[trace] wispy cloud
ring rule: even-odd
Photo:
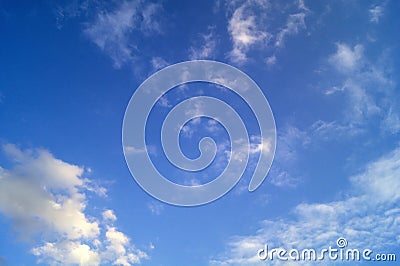
[[[228,27],[228,31],[231,37],[233,45],[233,48],[229,54],[232,61],[238,63],[244,63],[247,59],[247,52],[253,45],[265,43],[268,37],[270,37],[270,33],[262,29],[256,20],[256,16],[250,6],[248,2],[246,2],[234,11],[229,21]]]
[[[274,185],[280,187],[295,187],[299,184],[300,180],[300,176],[298,172],[292,169],[296,169],[298,161],[299,154],[298,156],[299,151],[308,146],[310,139],[309,133],[298,128],[292,125],[288,125],[278,132],[280,132],[278,135],[277,147],[275,155],[274,164],[272,165],[268,180]]]
[[[268,66],[272,66],[276,64],[277,60],[276,56],[274,55],[267,57],[266,60],[265,60]]]
[[[200,35],[201,43],[190,47],[189,52],[189,57],[191,60],[202,59],[212,59],[216,56],[215,55],[217,47],[217,38],[215,35],[215,28],[213,27],[209,27],[209,30],[207,34],[202,34]]]
[[[381,4],[383,5],[376,5],[370,8],[369,11],[370,18],[370,22],[375,23],[379,23],[379,22],[381,18],[384,14],[385,6],[385,4]]]
[[[248,62],[248,54],[255,50],[261,51],[270,55],[265,57],[265,63],[269,66],[273,65],[277,62],[276,52],[283,48],[285,39],[292,35],[296,35],[302,30],[306,29],[305,19],[310,11],[306,6],[304,1],[294,1],[287,5],[273,4],[268,1],[242,1],[239,6],[237,1],[230,2],[230,8],[234,7],[228,22],[228,32],[231,38],[233,48],[229,53],[229,57],[232,62],[240,64]],[[288,18],[281,27],[271,27],[278,20],[276,13]],[[279,21],[278,25],[283,23]]]
[[[329,121],[318,120],[311,125],[307,130],[310,137],[315,140],[332,141],[338,141],[344,139],[342,138],[358,136],[363,130],[359,128],[352,124],[343,124],[337,121]]]
[[[398,246],[400,240],[398,236],[400,232],[398,225],[399,221],[398,216],[400,210],[398,206],[400,199],[398,192],[400,188],[400,147],[386,155],[368,164],[363,172],[349,178],[352,188],[348,191],[341,193],[341,199],[324,203],[299,204],[293,209],[292,218],[286,218],[270,220],[264,220],[261,227],[252,235],[232,237],[227,244],[227,251],[210,262],[215,265],[253,265],[258,261],[256,252],[266,244],[277,248],[281,247],[286,249],[297,248],[313,248],[317,249],[332,245],[338,237],[346,237],[351,248],[368,248],[376,250],[381,250]],[[278,261],[270,261],[271,265],[280,265]]]
[[[290,15],[287,21],[285,28],[284,28],[278,33],[275,44],[278,47],[282,47],[284,42],[284,39],[288,36],[297,34],[301,29],[305,29],[306,25],[304,20],[306,16],[307,15],[303,12],[299,13]]]
[[[150,3],[146,4],[139,1],[123,1],[118,7],[111,11],[107,10],[100,11],[93,22],[87,23],[84,31],[85,35],[113,60],[114,67],[119,68],[125,64],[134,62],[138,48],[138,44],[135,40],[136,35],[143,36],[152,33],[161,33],[161,28],[159,21],[156,17],[163,8],[158,4]]]
[[[164,210],[164,204],[160,202],[154,200],[147,204],[148,208],[153,215],[160,215]]]
[[[164,96],[160,97],[157,103],[159,106],[168,108],[171,107],[172,107],[168,98],[165,94]]]
[[[340,85],[336,85],[336,89],[329,91],[328,95],[335,95],[334,92],[341,91],[347,98],[347,108],[345,111],[345,121],[343,125],[349,128],[356,129],[363,126],[366,122],[374,118],[384,121],[391,120],[395,121],[399,115],[394,89],[396,84],[391,77],[388,56],[383,53],[380,60],[376,62],[371,62],[365,55],[364,50],[364,46],[360,44],[354,45],[353,47],[339,42],[336,46],[336,52],[329,57],[328,61],[342,76],[343,81]],[[385,123],[381,124],[384,131],[389,131],[393,133],[393,127],[386,130]]]
[[[142,19],[141,24],[140,22],[141,31],[146,35],[157,33],[162,33],[162,26],[161,24],[163,19],[159,16],[163,13],[163,8],[161,4],[157,3],[147,3],[149,4],[143,6],[142,9],[141,13]]]
[[[14,163],[14,167],[9,169],[0,168],[0,213],[7,217],[13,222],[13,226],[22,240],[27,240],[34,245],[31,250],[32,254],[38,257],[38,262],[50,265],[69,265],[73,264],[86,265],[112,264],[121,261],[127,266],[149,257],[146,253],[132,246],[127,236],[111,224],[118,219],[112,210],[107,210],[102,213],[103,220],[87,214],[87,194],[91,192],[87,187],[87,179],[82,177],[86,174],[84,168],[70,164],[56,158],[46,150],[29,150],[23,151],[11,144],[7,144],[2,148]]]
[[[153,57],[151,60],[151,64],[153,68],[154,71],[156,71],[161,69],[171,64],[166,61],[166,60],[161,57]]]

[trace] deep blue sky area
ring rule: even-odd
[[[337,248],[337,239],[344,238],[349,249],[372,249],[371,261],[342,261],[352,266],[376,262],[377,255],[394,253],[400,261],[400,152],[399,27],[400,1],[376,1],[240,0],[236,1],[111,1],[77,0],[72,1],[1,1],[0,9],[0,265],[284,265],[289,263],[278,259],[262,261],[257,253],[261,248],[303,249],[312,248],[319,251],[330,246]],[[197,96],[215,97],[228,104],[239,114],[251,138],[250,158],[242,178],[226,195],[210,203],[194,207],[181,207],[165,203],[146,193],[133,178],[125,160],[124,152],[143,153],[134,147],[123,147],[122,138],[124,115],[130,99],[142,82],[161,69],[180,62],[200,59],[212,60],[228,64],[242,71],[258,84],[271,107],[276,127],[276,150],[272,165],[262,185],[252,192],[247,189],[262,149],[258,146],[260,127],[250,106],[238,95],[226,88],[201,82],[175,87],[159,98],[149,115],[146,130],[147,151],[154,166],[169,180],[189,187],[213,181],[237,155],[229,142],[228,130],[211,118],[193,119],[179,129],[179,143],[183,154],[192,159],[200,156],[199,143],[203,137],[212,137],[217,145],[216,157],[206,169],[195,172],[185,171],[174,166],[163,153],[161,130],[165,118],[179,103]],[[200,101],[183,113],[200,115],[210,107]],[[323,265],[335,265],[342,262],[326,258]],[[301,260],[289,265],[311,265],[309,261]],[[385,261],[380,264],[396,265],[396,262]],[[143,162],[134,162],[139,168]]]

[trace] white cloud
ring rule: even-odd
[[[352,124],[345,125],[340,123],[336,121],[331,121],[329,122],[321,120],[318,120],[311,125],[308,130],[309,134],[314,139],[325,140],[339,140],[345,137],[353,137],[362,133],[362,130]]]
[[[366,118],[370,117],[375,114],[379,114],[382,108],[377,105],[376,100],[367,90],[363,85],[356,81],[350,79],[345,82],[344,87],[346,90],[350,100],[350,105],[351,112],[349,115],[351,120],[358,123],[362,123]]]
[[[309,12],[310,11],[306,6],[304,2],[304,0],[298,0],[298,8],[301,10]]]
[[[278,136],[278,140],[277,151],[276,156],[278,160],[283,160],[286,164],[290,161],[296,160],[298,156],[297,152],[299,147],[303,147],[307,145],[310,141],[310,137],[307,132],[300,129],[291,125],[287,125],[281,132]]]
[[[209,121],[208,119],[206,130],[212,133],[220,132],[218,131],[222,128],[220,127],[219,126],[219,122],[217,120],[211,119]]]
[[[295,171],[299,156],[298,151],[309,145],[310,139],[309,133],[289,124],[288,126],[279,131],[277,145],[275,155],[274,162],[272,166],[267,180],[272,184],[279,187],[295,187],[299,184],[300,180],[299,173]]]
[[[377,160],[368,164],[361,174],[350,177],[352,187],[349,192],[341,193],[341,199],[324,203],[299,204],[293,209],[292,218],[269,220],[263,221],[260,229],[252,235],[232,237],[228,243],[226,252],[210,262],[215,265],[253,265],[257,262],[256,253],[258,249],[263,248],[266,243],[272,248],[284,248],[288,250],[292,248],[312,248],[316,249],[325,248],[330,245],[334,246],[337,238],[344,237],[348,240],[349,248],[369,248],[376,251],[398,246],[400,242],[399,233],[399,209],[400,197],[398,192],[400,188],[400,147]],[[268,261],[273,265],[280,265],[278,261]]]
[[[268,1],[249,1],[230,1],[227,7],[234,10],[229,18],[228,27],[228,32],[231,38],[233,47],[229,54],[230,61],[240,64],[245,63],[249,60],[248,56],[251,51],[257,49],[263,51],[273,52],[273,55],[266,58],[265,63],[269,66],[276,64],[276,50],[281,49],[285,40],[288,36],[298,34],[301,30],[306,29],[305,18],[310,11],[302,0],[296,1],[283,5],[276,3],[271,3]],[[270,27],[276,23],[281,24],[280,18],[287,18],[281,27],[278,26]],[[279,16],[275,15],[279,13]]]
[[[84,14],[90,13],[89,12],[90,1],[69,1],[67,5],[64,6],[58,5],[54,11],[56,20],[56,25],[59,30],[63,29],[64,24],[67,20],[81,16]]]
[[[124,149],[125,153],[129,155],[130,154],[134,154],[145,153],[146,151],[147,150],[143,148],[137,148],[133,146],[125,146]]]
[[[206,105],[205,101],[201,99],[197,99],[196,98],[192,99],[189,99],[189,103],[190,103],[185,111],[185,115],[188,117],[196,117],[201,116],[205,113]],[[193,119],[195,124],[197,124],[201,121],[199,120]]]
[[[160,57],[153,57],[151,60],[151,65],[152,63],[153,70],[158,70],[163,68],[171,64],[167,62],[167,61]]]
[[[324,93],[326,95],[330,95],[334,94],[338,92],[342,92],[344,91],[344,87],[340,87],[335,86],[331,87],[332,88],[326,90]]]
[[[277,59],[275,55],[274,55],[267,57],[266,60],[267,65],[271,66],[276,64]]]
[[[202,42],[202,44],[198,47],[194,46],[190,47],[189,52],[189,57],[191,60],[202,59],[210,59],[214,58],[216,50],[217,43],[216,38],[214,31],[214,30],[211,26],[209,29],[209,33],[200,35]]]
[[[95,21],[86,28],[84,32],[98,47],[110,56],[113,61],[116,68],[120,68],[123,64],[133,60],[133,51],[135,48],[129,43],[129,35],[137,25],[135,20],[138,12],[138,6],[137,2],[123,2],[115,12],[106,12],[106,11],[99,13]]]
[[[114,213],[113,210],[107,210],[103,212],[102,215],[104,220],[113,222],[117,220],[117,218]]]
[[[84,210],[86,206],[85,199],[85,195],[78,190],[83,187],[84,182],[81,176],[83,173],[83,169],[77,166],[69,164],[54,158],[51,154],[44,150],[40,150],[36,152],[32,151],[25,153],[19,150],[14,146],[9,144],[4,146],[4,151],[18,163],[12,171],[3,170],[2,174],[0,190],[0,210],[6,215],[14,218],[24,228],[19,228],[31,236],[41,228],[51,228],[56,232],[65,235],[70,239],[77,239],[81,237],[94,238],[99,234],[99,227],[98,222],[92,221],[85,215]]]
[[[232,61],[238,63],[244,63],[247,59],[247,53],[250,47],[256,44],[265,43],[268,38],[270,37],[270,33],[260,29],[260,28],[256,21],[256,16],[252,14],[252,12],[246,3],[245,3],[234,11],[232,16],[229,21],[228,27],[228,31],[231,37],[233,44],[233,48],[229,55]]]
[[[348,71],[352,71],[357,69],[359,68],[361,63],[362,63],[361,59],[363,58],[363,52],[364,48],[361,44],[356,45],[352,48],[345,44],[338,43],[336,52],[329,58],[330,63],[339,71],[347,73]]]
[[[160,97],[158,101],[157,102],[158,105],[162,107],[168,108],[172,107],[172,106],[166,95],[165,95],[161,97]]]
[[[164,204],[160,202],[156,201],[153,201],[151,202],[147,205],[151,213],[155,215],[159,215],[163,212],[164,208]]]
[[[306,25],[304,20],[306,16],[306,14],[302,12],[303,13],[299,13],[290,15],[287,21],[286,27],[279,32],[276,39],[275,45],[278,47],[282,47],[283,45],[284,40],[287,36],[297,34],[301,29],[305,29]]]
[[[23,151],[8,143],[3,148],[6,154],[11,157],[15,165],[10,171],[0,167],[0,213],[12,221],[13,227],[22,239],[34,244],[31,250],[32,254],[38,257],[38,262],[50,265],[68,265],[72,264],[87,265],[98,265],[125,258],[128,254],[132,258],[127,260],[128,263],[137,263],[143,258],[147,258],[146,254],[139,250],[132,247],[129,241],[125,241],[118,246],[125,249],[126,253],[111,253],[107,252],[115,243],[109,240],[107,234],[110,229],[106,223],[118,219],[112,210],[106,210],[103,214],[105,225],[95,217],[87,215],[87,195],[90,191],[87,179],[82,177],[85,173],[84,168],[61,161],[45,150],[31,150]],[[129,238],[119,231],[118,236]],[[107,226],[107,233],[103,232]],[[113,232],[118,232],[114,227]]]
[[[250,146],[249,150],[250,154],[257,154],[263,151],[263,152],[270,153],[272,148],[271,141],[270,139],[264,138],[262,139],[260,136],[256,135],[251,135],[250,138]]]
[[[337,85],[334,89],[325,94],[334,96],[336,91],[341,91],[347,99],[347,103],[344,115],[345,121],[341,126],[358,131],[369,121],[374,118],[380,120],[375,123],[380,123],[384,132],[396,133],[400,131],[386,122],[392,120],[394,122],[399,115],[397,98],[395,91],[395,83],[391,77],[391,71],[388,57],[384,51],[377,62],[370,62],[364,54],[364,47],[359,43],[352,48],[347,44],[338,43],[336,52],[329,57],[329,62],[338,72],[342,74],[343,80],[341,85]]]
[[[289,172],[285,170],[279,169],[279,167],[276,167],[272,169],[271,170],[269,181],[272,184],[278,187],[295,187],[299,184],[300,180],[299,179],[292,176]]]
[[[148,255],[140,250],[136,250],[136,253],[126,249],[130,246],[130,239],[123,233],[119,231],[114,227],[108,227],[106,234],[106,250],[103,255],[108,261],[114,265],[122,265],[127,266],[132,264],[136,264],[140,263],[141,259],[148,259]]]
[[[400,132],[400,117],[398,113],[399,112],[394,111],[392,107],[390,108],[389,109],[387,115],[382,124],[383,130],[389,132],[393,134]]]
[[[369,11],[370,18],[370,22],[375,23],[379,23],[380,18],[383,16],[384,12],[384,5],[377,5],[375,6],[370,8]]]
[[[35,248],[31,251],[34,255],[40,258],[38,261],[40,263],[45,263],[51,265],[100,265],[100,256],[95,250],[91,249],[88,245],[80,243],[79,241],[65,241],[63,242],[47,243],[40,247]]]
[[[123,65],[134,61],[137,50],[137,44],[134,40],[133,35],[141,33],[142,34],[157,33],[161,32],[159,20],[154,18],[161,9],[161,6],[153,3],[144,4],[139,1],[123,1],[116,9],[112,11],[103,10],[97,14],[96,18],[92,23],[88,23],[84,31],[84,32],[101,50],[110,56],[114,63],[114,67],[119,68]]]
[[[163,9],[161,4],[157,3],[148,3],[150,4],[146,5],[142,8],[142,12],[141,15],[143,19],[141,23],[141,29],[143,33],[147,35],[153,33],[162,33],[162,27],[159,23],[163,20],[160,18],[159,14],[161,14]]]

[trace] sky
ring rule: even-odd
[[[269,1],[256,0],[214,1],[127,1],[75,0],[71,1],[1,1],[0,6],[0,253],[0,265],[314,265],[308,261],[261,261],[256,253],[267,245],[271,248],[297,249],[337,247],[336,240],[346,238],[348,248],[371,249],[374,254],[396,254],[400,260],[400,102],[399,1],[311,1],[305,0]],[[166,116],[181,102],[190,103],[181,110],[187,117],[200,115],[213,109],[206,102],[189,100],[201,96],[214,97],[226,103],[239,114],[249,136],[249,160],[239,182],[221,198],[200,206],[184,207],[165,203],[146,193],[133,178],[123,153],[143,153],[133,147],[123,147],[122,134],[125,111],[132,96],[141,84],[154,73],[170,65],[196,59],[212,60],[231,65],[248,75],[259,87],[266,98],[272,111],[276,129],[276,148],[272,165],[264,181],[255,191],[249,192],[248,186],[263,150],[272,155],[274,144],[261,148],[260,126],[252,109],[238,94],[213,83],[193,82],[174,87],[159,98],[149,114],[145,132],[147,153],[159,172],[172,182],[187,186],[194,186],[210,182],[223,172],[229,160],[237,158],[234,149],[242,139],[230,143],[229,130],[221,123],[209,117],[191,119],[166,139],[178,138],[183,155],[193,160],[200,156],[199,143],[204,137],[213,138],[216,149],[212,163],[200,171],[185,171],[174,166],[164,153],[161,132]],[[339,261],[325,261],[323,265],[339,265]],[[349,265],[371,264],[360,260]],[[140,168],[142,162],[134,161],[135,167]],[[393,266],[397,262],[383,262]]]

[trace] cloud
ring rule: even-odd
[[[271,169],[271,171],[269,181],[272,184],[278,187],[296,187],[299,183],[299,178],[296,178],[286,170],[284,170],[278,167],[275,167]]]
[[[45,245],[33,249],[32,252],[35,256],[40,257],[38,262],[43,263],[47,263],[51,265],[100,265],[100,257],[98,253],[90,248],[90,246],[83,244],[78,241],[61,241],[63,242],[50,243],[46,243]]]
[[[163,9],[162,5],[158,3],[149,3],[143,7],[141,15],[142,16],[141,27],[142,32],[146,35],[152,34],[155,33],[162,33],[162,27],[160,23],[163,20],[158,15],[162,13]]]
[[[103,212],[102,215],[104,220],[108,220],[109,221],[114,222],[118,219],[117,218],[112,210],[107,210]]]
[[[270,36],[270,33],[264,30],[261,30],[259,26],[256,21],[256,16],[252,12],[247,2],[241,6],[234,11],[232,16],[229,21],[228,26],[228,31],[231,37],[233,44],[233,48],[229,54],[232,61],[238,63],[244,63],[247,59],[247,53],[251,46],[265,42]]]
[[[164,210],[164,204],[160,203],[162,202],[155,201],[153,201],[151,202],[147,205],[150,211],[153,215],[160,215]]]
[[[160,97],[157,103],[159,106],[167,108],[173,107],[172,106],[166,95],[165,95],[161,97]]]
[[[154,57],[151,59],[151,63],[154,71],[159,70],[171,64],[167,62],[167,61],[160,57]]]
[[[352,48],[345,44],[338,43],[337,45],[336,43],[337,48],[336,52],[332,55],[330,56],[329,61],[337,70],[346,73],[349,71],[351,71],[355,70],[359,68],[361,63],[362,63],[361,59],[363,58],[363,52],[364,48],[361,44],[356,45]]]
[[[248,55],[255,49],[262,51],[264,53],[270,53],[272,50],[272,55],[265,57],[265,63],[269,66],[273,65],[277,62],[276,51],[282,48],[284,41],[288,36],[298,34],[301,30],[306,29],[305,19],[310,10],[305,6],[304,1],[299,0],[283,5],[276,3],[270,3],[269,1],[237,1],[229,2],[228,9],[233,9],[233,11],[228,19],[228,27],[227,29],[232,41],[232,49],[229,53],[229,57],[232,62],[240,64],[248,62]],[[282,25],[281,17],[286,18],[285,23],[280,27],[272,27],[272,25]],[[236,3],[242,3],[239,5]],[[279,13],[279,16],[275,15]]]
[[[318,120],[311,125],[307,130],[311,138],[315,140],[322,140],[326,141],[331,140],[339,140],[345,137],[353,137],[358,135],[364,132],[359,128],[352,124],[342,124],[336,121],[329,121]]]
[[[137,148],[133,146],[125,146],[124,149],[125,153],[128,154],[134,154],[145,153],[146,151],[146,149]]]
[[[336,95],[335,91],[341,91],[346,98],[347,102],[344,117],[345,122],[341,125],[350,129],[359,131],[360,128],[365,127],[367,121],[374,121],[371,119],[376,119],[376,123],[380,123],[384,132],[389,132],[393,134],[399,132],[397,128],[389,125],[386,121],[396,121],[399,116],[398,104],[395,91],[395,83],[391,77],[391,70],[387,52],[383,52],[380,58],[377,62],[370,62],[364,54],[364,48],[362,44],[357,44],[352,47],[346,44],[338,43],[334,54],[330,55],[328,61],[342,76],[342,84],[336,85],[336,89],[330,91],[327,95]]]
[[[63,27],[66,21],[70,20],[68,19],[79,17],[83,15],[87,15],[90,11],[89,6],[90,8],[91,1],[68,1],[70,2],[66,5],[62,6],[63,5],[59,5],[55,8],[54,12],[56,21],[56,26],[60,31]]]
[[[298,162],[299,154],[298,156],[298,151],[309,145],[310,139],[309,133],[298,128],[292,125],[288,125],[278,132],[278,138],[274,162],[271,168],[269,175],[268,181],[272,184],[278,187],[295,187],[299,184],[300,180],[300,174],[293,170],[297,168],[296,165]]]
[[[110,56],[113,61],[116,68],[120,68],[123,64],[133,60],[133,52],[135,48],[129,41],[129,35],[135,28],[137,26],[135,21],[138,10],[138,2],[123,2],[115,12],[109,12],[105,11],[98,14],[96,20],[92,23],[88,25],[84,32],[99,48]]]
[[[213,27],[209,27],[209,32],[206,34],[201,34],[200,37],[203,43],[199,46],[194,46],[190,47],[189,52],[189,56],[190,60],[203,59],[213,59],[215,56],[217,45],[216,37],[215,34],[214,29]]]
[[[84,31],[85,35],[113,60],[114,68],[119,68],[125,64],[134,62],[138,48],[138,44],[135,40],[135,35],[141,36],[161,32],[161,27],[158,19],[155,18],[162,9],[159,4],[149,3],[143,3],[140,1],[123,1],[114,11],[103,10],[98,13],[94,21],[86,24]]]
[[[400,188],[400,147],[368,164],[360,174],[350,177],[351,189],[343,193],[339,200],[322,203],[303,203],[298,205],[293,209],[291,217],[272,220],[264,220],[257,232],[251,235],[232,237],[227,244],[226,252],[221,254],[215,259],[211,260],[212,265],[254,265],[258,261],[256,252],[266,244],[273,248],[297,249],[310,248],[318,249],[325,248],[330,245],[334,246],[337,238],[343,237],[348,240],[349,248],[369,248],[376,251],[380,251],[398,246],[400,240],[398,236],[400,232],[399,227],[400,221],[399,216],[400,210],[398,206],[400,202],[400,197],[398,192]],[[280,265],[278,261],[268,261],[273,265]]]
[[[96,221],[92,221],[84,214],[85,204],[85,195],[79,191],[84,185],[84,181],[80,177],[83,173],[83,169],[75,165],[71,165],[54,158],[51,154],[43,150],[35,151],[22,152],[14,146],[9,144],[4,146],[5,151],[17,164],[12,171],[2,170],[0,205],[0,209],[5,215],[13,217],[18,223],[19,229],[30,235],[34,234],[40,228],[51,227],[55,232],[59,232],[65,235],[70,239],[77,239],[81,237],[94,238],[99,234],[99,226]],[[36,216],[41,219],[35,219]]]
[[[306,25],[304,20],[306,16],[307,15],[304,12],[290,15],[287,21],[286,27],[279,32],[276,39],[275,46],[280,47],[284,46],[283,45],[284,40],[287,36],[297,34],[301,29],[305,29]]]
[[[400,132],[400,118],[398,112],[394,111],[393,107],[390,107],[389,109],[386,117],[382,123],[382,126],[384,130],[392,134],[396,134],[396,133]]]
[[[41,149],[23,151],[11,144],[6,144],[3,148],[4,152],[12,159],[14,166],[10,169],[0,168],[0,213],[12,221],[13,227],[21,239],[34,244],[30,252],[38,258],[38,262],[50,265],[68,265],[72,264],[87,265],[94,265],[107,264],[130,256],[137,258],[125,260],[129,263],[137,263],[143,258],[147,258],[144,252],[131,246],[129,240],[121,243],[126,252],[112,253],[108,251],[115,243],[109,240],[107,233],[111,230],[109,223],[117,220],[113,210],[107,210],[102,213],[103,221],[87,214],[87,195],[90,191],[87,179],[83,177],[86,173],[83,167],[67,163],[54,157],[50,152]],[[120,236],[124,235],[126,239],[130,239],[114,227],[113,232],[119,232]]]
[[[384,5],[375,5],[369,9],[370,21],[370,22],[378,24],[380,19],[384,14]]]
[[[142,259],[149,259],[148,255],[144,252],[140,250],[133,252],[127,249],[130,245],[130,240],[123,232],[118,231],[115,227],[111,226],[107,228],[106,234],[106,250],[103,255],[108,262],[114,265],[122,265],[127,266],[133,264],[139,264]]]
[[[344,88],[342,87],[333,86],[332,88],[328,89],[324,92],[325,95],[329,95],[334,94],[338,92],[343,92],[344,90]]]
[[[266,61],[267,65],[270,66],[275,65],[277,61],[277,59],[275,55],[273,55],[268,57],[267,56]]]

